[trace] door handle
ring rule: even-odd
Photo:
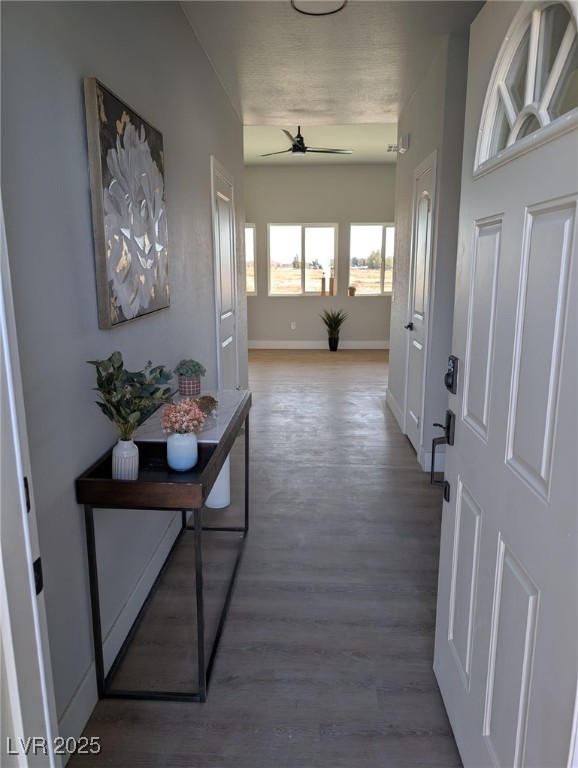
[[[454,446],[455,424],[455,414],[450,410],[446,410],[445,424],[435,423],[434,422],[433,426],[441,428],[444,432],[444,438],[449,446]]]
[[[413,322],[410,321],[408,324],[404,325],[404,328],[410,331],[414,330],[414,326]]]
[[[441,428],[444,432],[443,436],[432,439],[432,449],[430,475],[430,483],[436,485],[444,485],[444,498],[446,502],[450,502],[450,484],[446,479],[439,481],[435,479],[435,461],[436,447],[443,444],[454,445],[455,429],[455,414],[450,410],[446,410],[445,424],[434,423],[433,426]]]

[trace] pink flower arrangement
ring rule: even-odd
[[[197,433],[202,429],[206,416],[193,399],[187,398],[181,400],[176,403],[165,406],[160,421],[162,427],[165,432],[169,434],[178,434]]]

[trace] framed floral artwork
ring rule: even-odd
[[[148,123],[96,79],[87,77],[84,82],[95,254],[99,328],[106,329],[168,307],[169,303],[168,249],[168,232],[164,186],[163,135]]]

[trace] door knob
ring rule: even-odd
[[[408,324],[404,325],[404,328],[411,331],[415,328],[414,327],[413,322],[409,322]]]

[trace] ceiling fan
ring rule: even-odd
[[[282,129],[284,133],[290,141],[291,145],[289,149],[268,153],[261,155],[263,157],[290,152],[294,154],[304,154],[309,152],[314,153],[337,154],[351,154],[354,150],[345,149],[317,148],[309,147],[305,145],[303,136],[301,134],[299,125],[297,134],[294,138],[289,131]]]

